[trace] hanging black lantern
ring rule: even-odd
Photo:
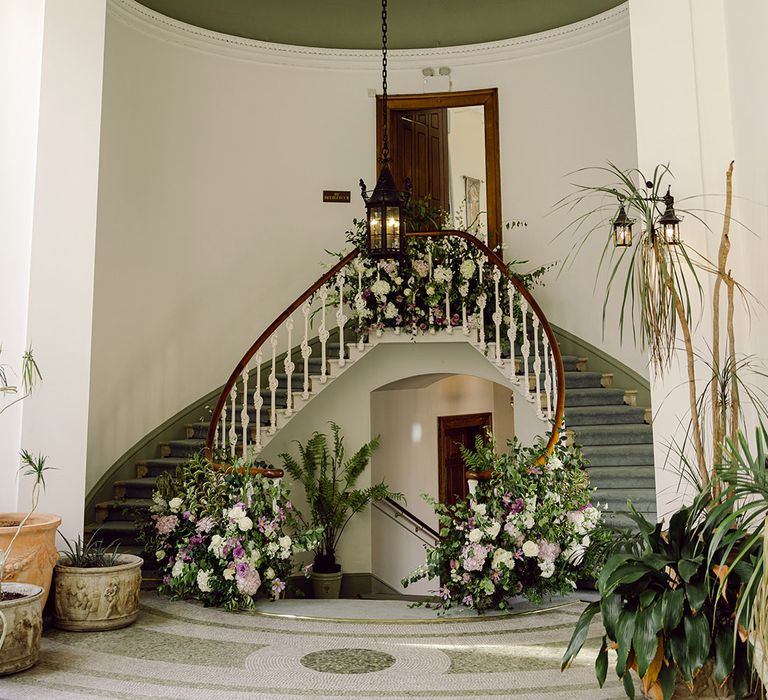
[[[618,214],[612,222],[612,226],[614,242],[614,247],[630,247],[632,244],[632,227],[634,220],[627,217],[623,203],[621,203]]]
[[[674,197],[670,194],[671,185],[662,200],[667,208],[657,222],[656,234],[661,237],[661,240],[669,245],[676,245],[680,244],[680,223],[681,219],[675,214],[674,207]]]
[[[405,232],[405,210],[410,196],[411,186],[410,179],[406,177],[404,194],[398,190],[389,166],[387,90],[387,0],[382,0],[382,114],[383,136],[381,166],[380,174],[372,194],[368,196],[364,181],[360,179],[360,185],[367,212],[367,244],[369,256],[373,258],[402,258],[406,257]]]

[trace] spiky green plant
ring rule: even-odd
[[[391,491],[383,481],[364,489],[355,489],[354,485],[366,468],[374,451],[379,447],[379,437],[375,438],[358,449],[351,457],[347,458],[339,425],[331,421],[331,446],[325,433],[315,432],[305,445],[297,441],[300,453],[298,460],[288,453],[279,454],[285,469],[292,478],[303,485],[309,510],[309,517],[300,516],[303,523],[309,527],[323,527],[323,536],[315,552],[315,570],[319,572],[331,572],[339,570],[334,557],[339,540],[351,518],[363,510],[371,503],[390,498],[402,500],[404,495]]]
[[[95,539],[99,531],[95,530],[86,542],[80,534],[75,540],[70,540],[59,532],[66,545],[66,550],[60,551],[62,557],[60,564],[67,566],[81,568],[101,568],[115,566],[119,563],[118,541],[105,545],[102,539]]]
[[[37,384],[42,378],[39,368],[34,357],[31,345],[22,355],[21,372],[21,395],[0,408],[0,414],[31,395]],[[0,363],[0,394],[19,394],[17,386],[10,384],[8,372],[8,365]],[[2,346],[0,346],[0,355],[2,352]]]

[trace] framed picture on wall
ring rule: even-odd
[[[477,226],[480,213],[480,198],[481,180],[472,177],[464,176],[465,188],[465,197],[466,225],[469,230]]]

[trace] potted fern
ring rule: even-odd
[[[378,437],[365,444],[349,458],[345,460],[345,450],[339,426],[331,421],[332,444],[329,448],[328,435],[316,431],[304,446],[298,441],[300,455],[298,460],[288,453],[280,454],[285,469],[292,478],[303,485],[309,510],[309,517],[299,516],[306,527],[323,528],[323,535],[316,549],[311,577],[316,598],[339,598],[342,578],[341,567],[336,560],[336,550],[339,540],[351,518],[363,510],[371,503],[390,498],[402,499],[402,494],[392,492],[383,481],[364,489],[355,489],[354,484],[366,468],[372,455],[379,443]]]
[[[56,627],[71,631],[100,631],[118,629],[129,625],[138,618],[140,588],[142,579],[141,570],[143,559],[135,555],[117,552],[118,543],[106,547],[101,540],[95,540],[98,530],[85,542],[80,535],[74,543],[62,535],[67,549],[62,555],[55,569],[55,610],[54,623]]]

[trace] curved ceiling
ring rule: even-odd
[[[381,43],[380,0],[138,0],[142,5],[174,19],[203,28],[226,34],[276,43],[341,49],[378,49]],[[620,0],[389,0],[389,47],[395,49],[429,48],[471,44],[523,36],[555,28],[583,20],[622,4]]]

